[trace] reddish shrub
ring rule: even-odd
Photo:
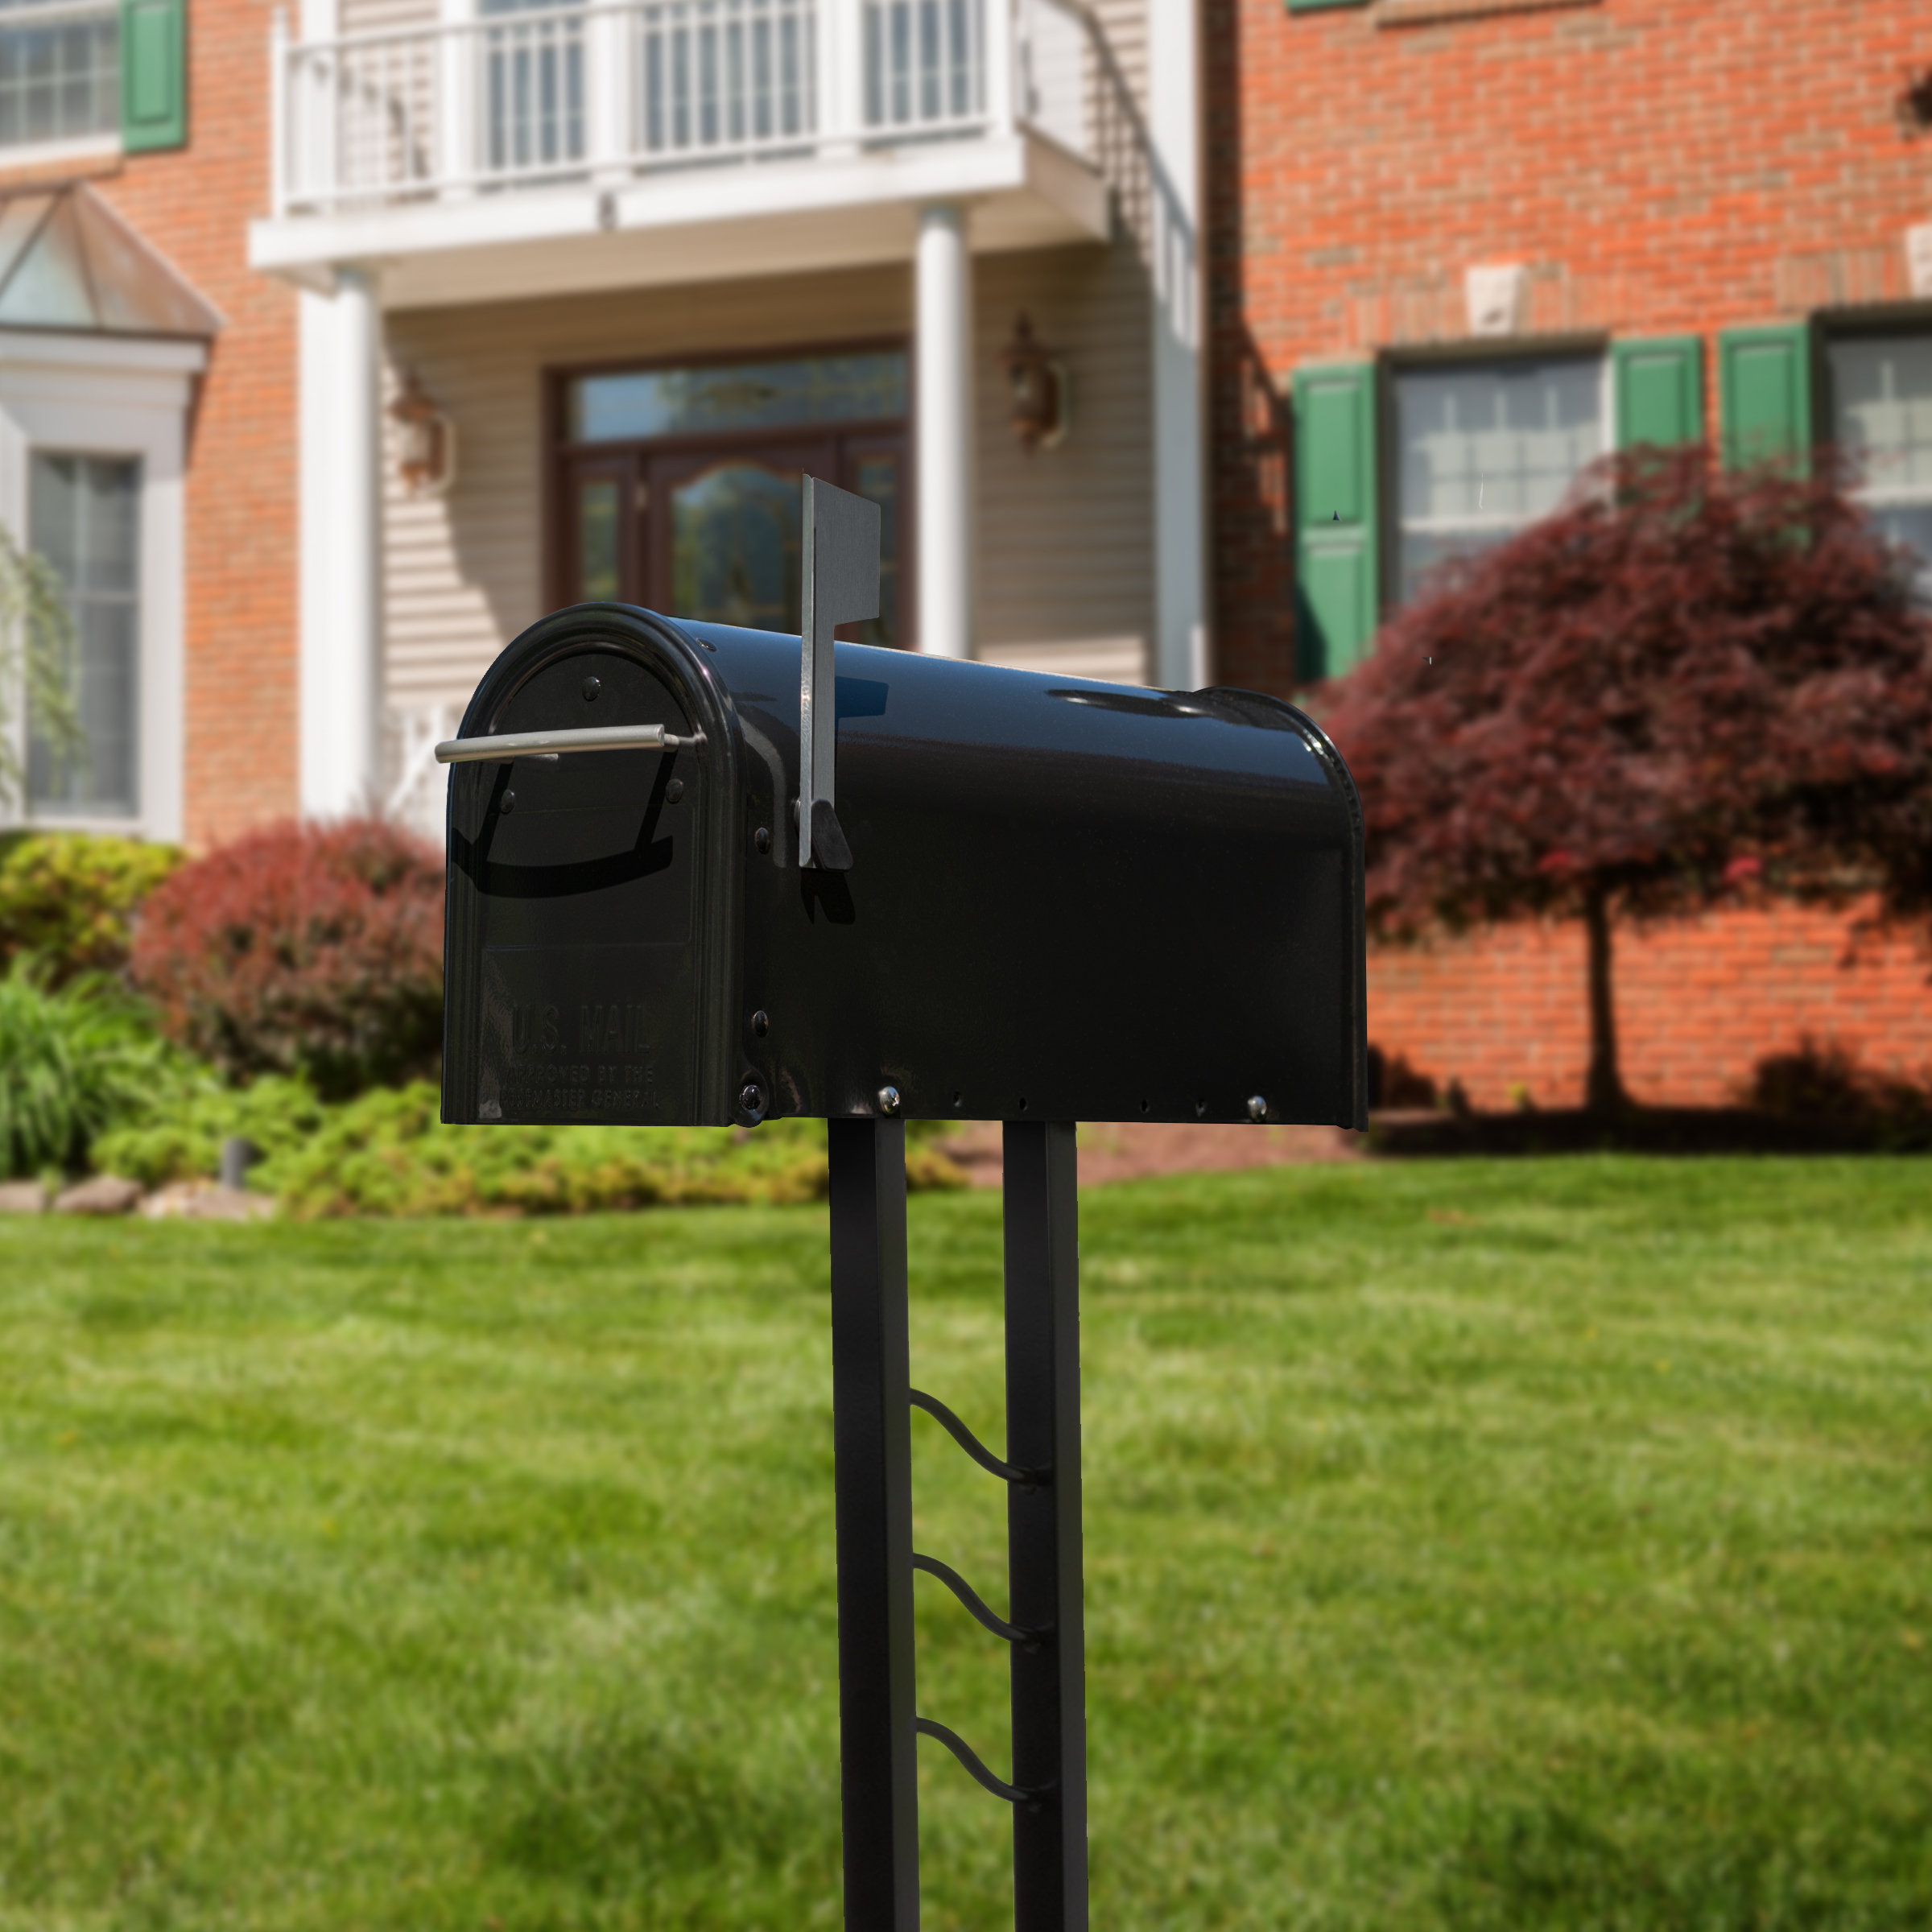
[[[153,1001],[170,1036],[233,1075],[304,1071],[324,1094],[343,1095],[433,1070],[441,1048],[443,867],[435,851],[381,820],[354,820],[320,827],[283,824],[249,835],[181,868],[147,900],[130,967],[135,985]]]

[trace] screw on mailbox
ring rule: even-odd
[[[1088,1922],[1075,1120],[1364,1121],[1366,1093],[1361,818],[1348,770],[1317,725],[1287,702],[1246,692],[1158,693],[833,642],[836,627],[878,611],[878,509],[808,478],[802,502],[803,628],[797,641],[605,604],[557,611],[519,636],[484,675],[456,738],[436,747],[448,783],[443,1117],[448,1121],[734,1125],[799,1116],[828,1120],[844,1898],[847,1932],[914,1932],[919,1920],[916,1749],[927,1738],[1011,1810],[1016,1932],[1084,1932]],[[906,1187],[906,1121],[960,1116],[968,1092],[1004,1118],[1005,1455],[910,1381]],[[946,1564],[914,1549],[910,1464],[914,1410],[933,1420],[1005,1490],[1009,1581],[1003,1613]],[[915,1696],[914,1575],[939,1584],[1009,1653],[1013,1763],[1004,1777]],[[687,810],[662,815],[668,753],[689,754]],[[783,1066],[766,1059],[767,1009],[787,1015]],[[595,682],[599,725],[559,729]],[[625,1066],[621,1084],[597,1084],[592,1067]],[[528,809],[508,821],[510,771]]]

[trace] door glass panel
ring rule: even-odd
[[[855,627],[857,641],[873,645],[896,646],[901,637],[899,609],[901,584],[901,460],[895,454],[862,456],[854,464],[853,486],[855,493],[877,503],[881,510],[880,607],[877,618]]]
[[[772,361],[621,373],[577,378],[569,385],[568,434],[573,441],[631,440],[737,430],[791,427],[818,423],[895,420],[904,417],[907,406],[906,354],[902,350],[883,350]]]
[[[139,602],[138,518],[141,472],[136,461],[35,452],[31,460],[29,492],[29,540],[52,564],[66,591],[79,644],[75,695],[85,751],[80,759],[62,759],[29,724],[28,795],[32,804],[96,815],[130,816],[137,812],[138,667]]]
[[[749,628],[796,633],[801,626],[801,492],[799,472],[779,473],[749,463],[725,461],[672,486],[670,505],[674,609],[681,617]]]
[[[617,479],[601,477],[582,480],[578,487],[579,594],[584,601],[619,601],[621,597],[621,487]]]

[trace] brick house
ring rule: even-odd
[[[1489,544],[1556,506],[1580,468],[1612,448],[1707,436],[1740,458],[1836,443],[1861,459],[1873,514],[1932,559],[1932,99],[1909,88],[1932,64],[1924,10],[1897,0],[1823,10],[1785,0],[1208,0],[1205,75],[1212,400],[1213,629],[1221,679],[1279,691],[1348,668],[1437,559]],[[1810,1034],[1909,1074],[1932,1067],[1928,960],[1910,938],[1857,942],[1842,915],[1746,906],[1622,939],[1616,976],[1627,1080],[1641,1099],[1711,1101],[1747,1079],[1754,1059]],[[1546,1104],[1579,1096],[1585,1052],[1580,933],[1534,924],[1420,952],[1381,954],[1371,969],[1371,1029],[1383,1049],[1494,1105],[1520,1090]]]
[[[799,476],[809,469],[877,497],[886,511],[886,601],[877,640],[1092,675],[1191,685],[1204,679],[1203,365],[1198,341],[1196,22],[1185,0],[305,0],[294,15],[246,0],[22,0],[0,13],[0,518],[63,569],[80,622],[89,766],[60,777],[41,759],[16,816],[207,843],[269,818],[376,807],[441,832],[441,774],[428,755],[502,645],[556,603],[609,595],[730,621],[796,626]],[[1012,360],[1030,340],[1056,377],[1058,411],[1015,436]],[[21,310],[55,258],[98,302]]]
[[[0,14],[0,518],[66,572],[83,631],[87,773],[35,775],[18,816],[208,843],[268,818],[374,807],[440,826],[433,745],[501,644],[556,602],[608,594],[741,621],[796,622],[796,477],[807,468],[878,497],[889,526],[887,642],[1092,675],[1287,690],[1350,663],[1435,558],[1490,540],[1555,503],[1579,466],[1616,442],[1708,433],[1757,451],[1835,438],[1868,452],[1874,508],[1901,535],[1932,543],[1932,144],[1900,100],[1931,53],[1903,0],[1864,0],[1829,17],[1782,0],[307,0],[291,14],[245,0],[21,0]],[[1646,1097],[1712,1098],[1807,1030],[1913,1071],[1932,1061],[1924,960],[1907,941],[1867,943],[1849,966],[1843,919],[1748,906],[1624,942],[1618,974],[1629,1078]],[[1535,927],[1375,964],[1377,1041],[1484,1101],[1573,1095],[1583,1062],[1577,937]],[[1062,418],[1037,448],[1015,440],[1005,364],[1024,316],[1062,378]]]

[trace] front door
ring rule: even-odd
[[[641,605],[671,616],[795,633],[802,621],[802,478],[811,473],[879,503],[881,511],[881,609],[878,620],[844,629],[857,642],[906,643],[902,554],[907,447],[898,386],[890,379],[860,382],[850,372],[880,362],[902,363],[902,351],[758,366],[756,382],[742,369],[650,373],[633,378],[575,378],[568,387],[567,440],[559,452],[559,515],[554,584],[559,602],[611,600]],[[796,382],[807,419],[789,434],[750,434],[734,426],[693,434],[694,398],[724,398],[708,421],[786,398],[793,370],[814,374],[823,361],[843,379]],[[835,418],[822,427],[808,420],[817,412]]]

